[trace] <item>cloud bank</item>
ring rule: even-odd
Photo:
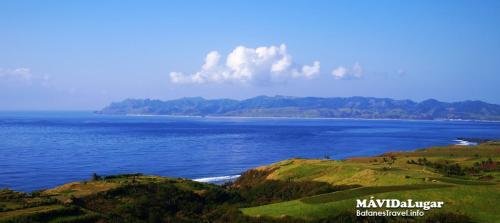
[[[228,54],[224,63],[221,61],[222,57],[220,53],[216,51],[209,52],[205,57],[205,61],[200,70],[192,74],[185,74],[181,72],[170,72],[170,78],[171,82],[176,83],[193,83],[197,84],[210,83],[236,82],[245,83],[260,83],[283,82],[291,78],[298,78],[311,79],[317,76],[320,71],[320,61],[315,61],[310,65],[298,65],[293,62],[292,57],[288,52],[285,43],[278,46],[261,47],[253,48],[248,48],[244,46],[239,46],[234,49]]]
[[[22,67],[23,68],[0,68],[0,81],[13,82],[21,83],[30,85],[34,83],[36,84],[40,84],[43,86],[47,86],[49,85],[50,77],[47,75],[37,75],[33,74],[30,68],[26,68]]]
[[[0,68],[0,78],[4,79],[13,80],[17,80],[30,81],[33,77],[33,76],[30,69],[28,68],[22,68],[8,69]]]

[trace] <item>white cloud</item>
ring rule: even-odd
[[[207,70],[209,70],[217,66],[219,62],[221,56],[220,55],[217,51],[213,51],[206,55],[205,63],[202,67],[202,69]]]
[[[27,84],[31,84],[35,83],[39,84],[43,86],[49,86],[50,76],[46,75],[35,75],[32,73],[30,68],[26,68],[22,67],[24,68],[16,68],[12,69],[8,68],[0,68],[0,81],[15,82]]]
[[[312,78],[317,74],[319,73],[320,69],[320,63],[319,61],[315,61],[312,66],[304,65],[302,68],[302,72],[306,78]]]
[[[0,78],[7,79],[18,80],[29,81],[31,80],[33,75],[32,74],[30,69],[28,68],[24,68],[6,69],[0,68]]]
[[[350,68],[347,68],[343,66],[340,66],[332,70],[331,74],[332,74],[334,78],[338,80],[343,79],[358,79],[362,77],[363,75],[363,69],[361,65],[357,62]]]
[[[397,71],[396,69],[396,75],[400,77],[401,77],[406,75],[406,71],[402,69],[398,69]]]
[[[320,70],[320,61],[314,61],[312,65],[307,65],[301,66],[294,63],[291,56],[287,51],[286,45],[283,44],[279,46],[248,48],[244,46],[239,46],[227,55],[225,63],[221,63],[221,56],[219,52],[213,51],[207,54],[204,63],[199,71],[192,74],[185,74],[181,72],[170,72],[170,80],[174,83],[195,83],[199,84],[212,82],[216,83],[229,82],[257,83],[281,82],[291,78],[302,78],[311,79],[318,75]]]
[[[347,71],[347,69],[345,67],[341,66],[338,67],[332,71],[332,75],[337,79],[342,79],[345,75],[346,77]]]

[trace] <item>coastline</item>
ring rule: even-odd
[[[232,182],[236,180],[240,177],[241,177],[241,174],[235,174],[235,175],[213,176],[198,178],[190,179],[197,182],[207,183],[222,184],[228,182]],[[480,144],[480,142],[476,142],[472,140],[460,139],[456,139],[451,142],[455,142],[448,145],[450,146],[471,147],[472,147],[476,146]],[[367,158],[365,157],[350,157],[346,159],[361,158]],[[386,153],[399,152],[397,151],[387,151]],[[383,155],[384,154],[380,154],[379,156]],[[408,152],[412,152],[410,151],[405,151]],[[495,141],[497,140],[493,140],[491,141]],[[253,168],[257,168],[259,167],[255,167]]]
[[[187,115],[173,115],[151,114],[106,114],[98,113],[94,112],[94,114],[101,115],[119,116],[156,117],[182,118],[201,118],[199,119],[208,118],[235,119],[268,119],[303,120],[351,120],[374,121],[420,121],[425,122],[425,121],[448,122],[475,122],[496,123],[500,123],[500,120],[463,119],[408,119],[384,118],[346,118],[324,117],[293,117],[271,116],[215,116],[209,115],[205,116]]]

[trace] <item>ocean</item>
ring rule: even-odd
[[[68,182],[89,179],[93,173],[104,175],[123,173],[140,173],[165,176],[189,178],[204,182],[211,182],[232,179],[247,169],[294,157],[343,159],[349,157],[377,155],[390,151],[401,151],[433,146],[456,144],[468,144],[464,141],[456,141],[460,137],[496,139],[500,138],[500,122],[460,121],[367,120],[347,119],[256,118],[202,117],[136,116],[118,116],[93,114],[92,112],[0,112],[0,188],[8,188],[23,191],[30,191],[53,187]]]

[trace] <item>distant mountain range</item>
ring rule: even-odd
[[[500,105],[477,101],[465,101],[448,103],[430,99],[420,102],[415,102],[411,100],[397,100],[386,98],[360,97],[341,97],[323,98],[317,97],[259,96],[245,100],[219,99],[209,100],[199,97],[184,98],[166,101],[146,99],[129,99],[111,104],[96,113],[106,114],[163,115],[208,116],[268,117],[299,117],[322,118],[355,118],[378,119],[417,119],[422,120],[445,119],[486,120],[500,120]]]

